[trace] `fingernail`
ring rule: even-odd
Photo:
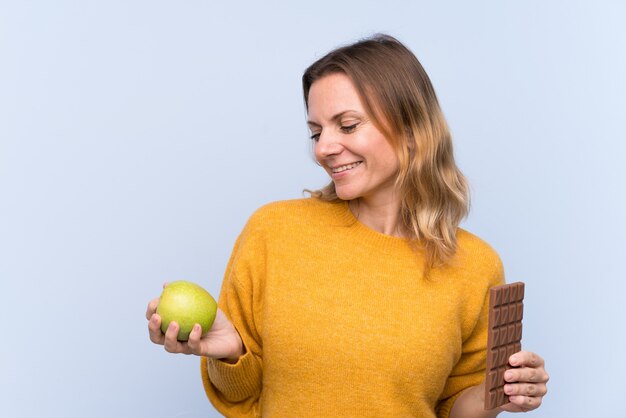
[[[513,373],[511,372],[506,372],[504,375],[505,380],[512,380],[513,378]]]
[[[514,365],[515,364],[519,361],[519,357],[515,355],[514,355],[512,356],[511,356],[509,360],[510,364]]]
[[[504,385],[504,391],[506,394],[510,394],[512,391],[512,387],[509,385]]]
[[[200,325],[199,324],[195,324],[193,329],[195,332],[199,332],[201,329]]]

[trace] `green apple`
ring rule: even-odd
[[[169,283],[164,289],[160,297],[156,312],[160,315],[162,320],[161,327],[162,332],[166,332],[170,322],[175,321],[180,327],[177,339],[180,341],[187,341],[194,325],[199,323],[202,328],[203,336],[209,331],[216,317],[217,303],[210,293],[197,284],[182,280]]]

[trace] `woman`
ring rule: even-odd
[[[236,243],[222,285],[217,319],[209,333],[203,338],[197,325],[187,343],[177,341],[178,326],[173,322],[163,336],[155,309],[159,299],[150,302],[147,313],[151,340],[170,352],[200,355],[203,384],[210,400],[225,416],[349,416],[492,417],[503,411],[518,412],[538,408],[546,391],[547,376],[540,356],[523,350],[509,358],[515,368],[506,372],[508,404],[491,411],[484,411],[484,377],[486,356],[488,288],[504,283],[502,264],[497,254],[481,239],[457,227],[469,208],[467,183],[454,162],[450,135],[428,76],[412,53],[393,37],[381,35],[333,51],[310,66],[303,76],[304,96],[316,159],[332,179],[331,183],[308,198],[265,205],[251,217]]]

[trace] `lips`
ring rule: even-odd
[[[354,168],[358,166],[362,163],[362,161],[353,162],[353,163],[332,167],[331,168],[331,172],[334,174],[340,173]]]

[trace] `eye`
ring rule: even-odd
[[[357,127],[358,123],[353,124],[348,126],[342,126],[340,127],[341,131],[345,133],[349,133],[353,132],[356,127]]]
[[[315,133],[310,136],[310,139],[316,142],[319,141],[320,135],[320,133]]]

